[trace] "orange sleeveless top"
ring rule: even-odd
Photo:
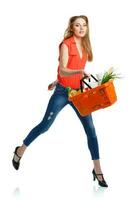
[[[80,69],[84,69],[87,59],[87,53],[84,51],[82,51],[82,58],[80,58],[79,52],[77,48],[76,43],[73,36],[69,38],[62,41],[59,46],[59,51],[60,53],[60,48],[63,43],[67,45],[68,49],[68,53],[69,57],[68,59],[67,68],[76,70]],[[74,89],[76,89],[80,88],[80,79],[82,78],[82,74],[78,74],[67,76],[60,76],[60,62],[58,68],[57,73],[58,71],[57,77],[59,84],[60,84],[65,87],[70,87]],[[59,56],[59,62],[60,60],[60,54]]]

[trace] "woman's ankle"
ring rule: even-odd
[[[95,173],[97,174],[101,174],[102,172],[100,164],[100,160],[93,160]]]
[[[22,157],[27,147],[23,144],[23,145],[18,148],[17,150],[17,154],[21,157]]]

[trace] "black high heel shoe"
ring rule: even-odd
[[[98,180],[98,184],[103,187],[108,187],[108,186],[105,180],[104,179],[103,174],[97,174],[96,175],[94,168],[92,172],[93,174],[93,178],[95,182],[96,178]],[[98,177],[99,175],[102,176],[102,181],[98,179]]]
[[[12,163],[15,169],[18,170],[20,165],[20,161],[21,157],[17,154],[17,149],[21,146],[17,146],[15,149],[14,154],[14,156],[12,160]],[[20,159],[17,161],[14,160],[15,155]]]

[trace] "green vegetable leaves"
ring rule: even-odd
[[[121,78],[118,73],[117,75],[114,71],[114,69],[112,66],[109,70],[104,73],[101,80],[101,84],[103,84],[109,81],[109,80],[113,80],[119,78]]]

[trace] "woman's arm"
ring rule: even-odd
[[[72,70],[67,68],[68,58],[69,54],[68,56],[68,47],[64,44],[61,45],[60,54],[60,76],[68,76],[76,74],[83,74],[84,72],[84,70],[83,69],[79,70]]]
[[[69,76],[75,74],[79,74],[80,72],[83,76],[84,73],[84,70],[83,69],[79,70],[72,70],[67,68],[68,58],[68,47],[64,44],[61,45],[60,54],[60,76]],[[56,81],[55,81],[50,84],[49,83],[48,90],[53,90],[56,85],[58,81],[57,79]]]

